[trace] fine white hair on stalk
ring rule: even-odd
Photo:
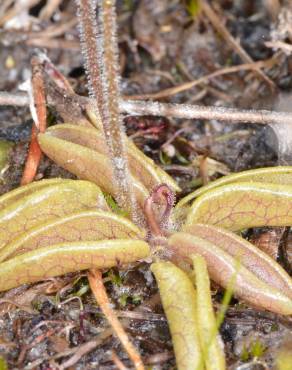
[[[280,112],[265,110],[245,110],[233,108],[194,105],[186,104],[165,103],[150,101],[146,101],[122,100],[121,98],[119,105],[120,113],[125,113],[131,115],[144,115],[163,116],[181,119],[200,120],[198,119],[224,121],[230,124],[247,123],[254,123],[262,125],[266,125],[274,123],[284,124],[285,123],[292,125],[292,115],[290,112],[278,111]],[[0,105],[7,105],[24,106],[29,105],[29,100],[26,95],[14,93],[12,94],[4,91],[0,91]],[[96,105],[93,99],[89,99],[82,97],[83,102],[87,101],[93,108]]]
[[[119,81],[118,47],[116,33],[116,17],[114,0],[101,0],[97,2],[94,0],[76,0],[82,53],[83,53],[90,95],[94,100],[96,113],[101,117],[104,134],[108,149],[108,154],[111,160],[114,178],[113,180],[116,184],[115,197],[120,207],[129,211],[133,219],[137,220],[134,192],[131,185],[127,156],[124,140],[124,131],[122,118],[119,111],[119,102],[120,98]],[[96,17],[96,7],[98,7],[98,20]]]

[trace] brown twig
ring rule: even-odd
[[[37,38],[33,38],[25,41],[26,45],[31,46],[42,48],[68,50],[80,50],[80,47],[78,42],[73,40],[59,39]]]
[[[235,39],[230,33],[218,16],[206,0],[200,0],[202,10],[218,33],[222,36],[225,40],[236,52],[245,63],[253,63],[252,58],[248,54]],[[273,81],[264,73],[260,69],[256,68],[255,73],[259,76],[266,82],[267,82],[271,89],[275,89],[276,87]]]
[[[190,89],[196,86],[206,83],[210,80],[217,77],[227,74],[235,73],[241,71],[246,71],[250,70],[253,71],[273,65],[276,61],[275,57],[264,61],[254,62],[243,64],[236,66],[222,68],[218,70],[207,75],[203,76],[198,79],[181,84],[180,85],[165,89],[158,92],[140,95],[134,95],[125,97],[128,99],[138,100],[155,99],[159,99],[169,97]]]
[[[34,369],[38,366],[46,361],[52,361],[64,357],[72,356],[67,360],[60,365],[59,364],[58,370],[63,370],[67,368],[75,365],[80,359],[80,358],[93,350],[104,342],[108,338],[112,335],[112,330],[113,329],[109,328],[105,330],[95,339],[73,348],[68,349],[64,351],[51,356],[47,355],[32,362],[24,368],[26,370],[30,370]]]
[[[69,30],[77,25],[78,21],[76,17],[73,17],[65,22],[54,24],[53,25],[48,27],[42,31],[29,32],[28,35],[29,39],[28,40],[36,38],[38,39],[43,38],[51,39],[49,38],[59,37],[69,31]],[[75,43],[80,47],[79,43]]]
[[[278,40],[277,41],[273,41],[265,42],[265,45],[266,47],[280,50],[284,53],[288,55],[291,55],[292,53],[292,45],[282,41]]]
[[[122,362],[114,351],[111,351],[111,359],[116,366],[119,370],[128,370],[128,369]]]
[[[279,0],[265,0],[263,1],[263,5],[267,10],[267,11],[274,22],[277,18],[281,8],[281,5]]]
[[[0,19],[0,27],[2,26],[11,19],[16,16],[20,13],[29,8],[35,5],[40,1],[38,0],[28,0],[26,3],[22,2],[16,1],[14,6],[10,9],[6,11]]]
[[[6,13],[7,9],[13,4],[14,0],[3,0],[0,5],[0,18],[2,18],[4,13]]]
[[[35,313],[35,311],[28,305],[24,305],[20,303],[18,303],[15,299],[15,301],[11,299],[1,298],[0,301],[0,305],[5,304],[5,303],[11,305],[9,306],[14,306],[25,312],[31,313]],[[0,314],[2,317],[2,311],[1,309]],[[6,313],[4,310],[4,314]]]
[[[145,363],[148,365],[160,365],[168,360],[173,358],[173,353],[169,351],[164,351],[166,352],[157,353],[153,355],[148,356],[145,360]]]
[[[71,367],[75,365],[80,359],[80,358],[93,350],[99,345],[103,342],[103,340],[108,337],[107,332],[104,339],[103,332],[99,337],[95,340],[90,341],[73,349],[68,351],[68,353],[70,352],[74,352],[74,354],[69,359],[64,362],[59,366],[59,370],[63,370]],[[62,355],[66,356],[66,352]]]
[[[38,344],[45,340],[56,333],[58,330],[59,332],[59,328],[52,328],[50,329],[49,329],[45,332],[37,336],[33,341],[33,342],[28,345],[24,345],[21,350],[17,361],[18,366],[22,367],[24,361],[27,353],[29,350],[30,349],[34,347]]]
[[[114,330],[117,336],[120,340],[125,349],[137,370],[144,370],[144,366],[142,362],[141,358],[139,354],[129,339],[121,324],[117,318],[113,310],[111,309],[109,300],[102,280],[102,276],[101,272],[97,270],[91,269],[88,274],[88,278],[91,289],[99,306]]]
[[[41,58],[43,63],[45,72],[47,73],[58,87],[66,92],[66,93],[74,95],[75,93],[73,88],[68,80],[55,66],[44,54],[40,54],[40,58]]]
[[[51,0],[49,1],[48,1],[41,11],[40,14],[40,19],[45,20],[49,20],[53,14],[59,6],[61,4],[62,0]]]

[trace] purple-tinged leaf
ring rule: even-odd
[[[235,277],[234,291],[235,295],[252,305],[260,309],[265,309],[279,314],[288,315],[292,315],[292,302],[290,298],[283,294],[278,290],[266,284],[240,263],[240,259],[236,259],[220,248],[208,241],[190,234],[181,232],[173,234],[169,240],[169,248],[172,255],[172,260],[184,269],[189,269],[191,262],[191,255],[195,254],[199,254],[204,257],[207,263],[210,278],[218,284],[225,288],[227,287],[229,282]]]
[[[226,252],[233,257],[239,260],[242,265],[267,284],[277,289],[292,299],[292,279],[281,266],[265,253],[247,241],[233,233],[228,231],[211,225],[199,224],[194,224],[183,228],[183,231],[208,241]]]

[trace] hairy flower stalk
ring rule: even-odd
[[[109,156],[112,164],[114,177],[113,181],[116,185],[115,192],[115,197],[120,207],[129,211],[131,218],[137,221],[134,193],[131,186],[127,158],[123,136],[124,129],[122,119],[119,112],[119,102],[120,98],[118,73],[119,69],[118,60],[118,50],[116,36],[116,20],[114,0],[102,0],[98,2],[99,9],[99,17],[97,22],[96,17],[96,0],[76,0],[78,11],[81,45],[85,60],[85,65],[88,79],[90,95],[94,98],[96,114],[101,116],[105,138],[107,144]]]

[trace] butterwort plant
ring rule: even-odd
[[[119,108],[120,100],[115,6],[112,0],[98,0],[98,19],[96,19],[96,2],[88,0],[76,0],[82,50],[84,55],[92,104],[86,107],[87,125],[78,121],[56,125],[37,135],[37,142],[43,152],[62,167],[76,175],[80,180],[51,179],[33,182],[3,195],[0,200],[0,290],[4,291],[18,286],[75,271],[90,269],[104,270],[115,266],[119,267],[141,261],[151,262],[150,268],[156,278],[163,307],[169,324],[178,369],[226,369],[223,346],[218,333],[218,324],[213,309],[210,291],[210,279],[253,307],[283,315],[292,315],[292,280],[284,269],[268,255],[241,237],[240,231],[251,227],[292,225],[292,167],[287,166],[252,170],[226,176],[201,188],[182,199],[175,207],[175,194],[180,192],[180,188],[172,178],[141,152],[125,134]],[[104,193],[112,195],[124,214],[115,213],[105,200]],[[143,364],[139,363],[135,368],[144,369]],[[62,87],[67,94],[64,79]]]

